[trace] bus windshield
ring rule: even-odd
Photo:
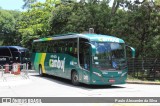
[[[25,63],[25,59],[23,58],[29,58],[29,51],[27,50],[20,50],[18,51],[12,51],[13,60],[14,62],[18,62]]]
[[[13,51],[12,53],[14,63],[15,62],[20,62],[20,53],[16,51]]]
[[[93,65],[94,67],[99,69],[100,70],[121,70],[127,67],[126,59],[125,48],[125,44],[123,43],[107,42],[92,42],[93,45],[95,45],[97,50],[96,49],[96,54],[93,58]]]

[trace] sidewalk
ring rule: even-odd
[[[160,85],[160,82],[151,81],[147,81],[135,80],[127,80],[126,83],[131,84],[143,84],[156,85]]]
[[[19,75],[15,75],[10,73],[3,73],[3,75],[1,70],[0,72],[0,87],[3,86],[12,86],[24,84],[30,82],[30,79],[27,72],[27,75],[26,73],[22,71]]]

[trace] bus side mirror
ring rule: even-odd
[[[90,51],[93,53],[90,55],[95,56],[96,52],[96,46],[94,46],[94,45],[90,43],[86,43],[84,44],[89,45],[90,49]]]
[[[127,45],[125,46],[128,47],[131,49],[132,54],[132,58],[135,58],[135,49],[134,48]]]
[[[135,50],[132,46],[131,48],[132,52],[132,58],[135,58]]]

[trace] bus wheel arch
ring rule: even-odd
[[[71,72],[71,80],[73,85],[78,86],[79,84],[79,76],[78,72],[74,69],[72,69]]]

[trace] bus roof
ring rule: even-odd
[[[38,39],[33,41],[34,42],[44,41],[55,40],[62,39],[75,38],[80,37],[81,38],[85,38],[91,41],[106,42],[111,42],[124,43],[124,40],[121,39],[116,37],[107,35],[95,34],[64,34],[61,36],[62,35],[51,37]]]
[[[24,49],[28,49],[20,46],[0,46],[0,48],[14,48],[19,50]]]

